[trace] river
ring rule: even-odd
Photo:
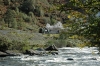
[[[0,66],[100,66],[100,56],[98,55],[98,51],[96,47],[89,47],[91,48],[86,47],[82,48],[74,47],[75,48],[67,47],[62,47],[64,48],[59,48],[59,54],[57,55],[51,55],[37,56],[38,55],[32,56],[24,55],[20,56],[16,56],[4,57],[0,57]]]

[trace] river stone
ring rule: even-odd
[[[41,51],[40,51],[29,49],[30,50],[25,50],[27,51],[23,54],[34,55],[41,55]]]
[[[75,60],[73,58],[69,58],[66,60]]]
[[[58,51],[58,48],[54,45],[52,45],[48,47],[44,50],[49,51]]]
[[[34,55],[34,50],[30,49],[28,50],[27,51],[26,49],[25,54]]]
[[[38,48],[35,50],[42,51],[46,51],[42,48]]]
[[[89,60],[98,60],[96,58],[92,58]]]

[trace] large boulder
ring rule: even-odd
[[[11,56],[16,56],[23,55],[21,53],[13,51],[14,50],[7,50],[5,51],[0,51],[0,57]]]
[[[6,53],[10,56],[17,56],[22,55],[22,54],[16,51],[10,50],[6,50],[5,53]]]
[[[58,54],[58,50],[57,52],[58,49],[54,47],[53,46],[53,51],[52,48],[50,52],[49,50],[47,51],[46,49],[46,52],[43,48],[39,48],[35,50],[32,49],[26,50],[27,51],[23,54],[34,55],[45,55],[52,54],[53,55]],[[55,48],[55,49],[54,50],[54,48]]]
[[[72,58],[67,58],[67,60],[75,60]]]
[[[11,50],[7,50],[5,51],[0,51],[0,57],[11,56],[16,56],[21,55],[21,53],[15,52]]]
[[[4,57],[8,55],[8,54],[1,51],[0,52],[0,57]]]
[[[39,51],[30,49],[29,50],[25,50],[27,51],[23,54],[34,55],[40,55],[41,53]]]
[[[48,47],[44,50],[49,51],[58,51],[58,48],[54,45],[52,45]]]

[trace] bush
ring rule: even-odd
[[[59,39],[64,39],[68,38],[68,33],[64,31],[61,31],[59,37]]]
[[[33,13],[34,12],[29,12],[28,16],[29,14],[29,16],[34,18],[35,17]]]
[[[26,51],[25,50],[30,48],[28,44],[29,44],[27,40],[23,41],[24,40],[20,41],[22,40],[13,40],[6,36],[4,36],[0,35],[0,51],[13,50],[18,50],[22,52]]]
[[[36,6],[36,8],[34,10],[34,14],[39,17],[41,16],[40,7],[41,6]]]
[[[18,51],[24,52],[25,50],[30,48],[27,41],[21,41],[17,40],[19,41],[15,40],[12,40],[12,43],[9,47],[10,50],[20,50]]]
[[[13,18],[13,22],[11,22],[11,27],[13,28],[17,28],[17,22],[15,18]]]
[[[4,0],[4,5],[10,5],[10,0]]]
[[[34,0],[28,0],[24,1],[24,3],[22,5],[21,10],[26,13],[28,14],[30,11],[33,12],[35,7],[34,4]]]
[[[28,15],[24,13],[20,13],[20,15],[24,21],[30,23],[28,22],[32,22],[32,18],[29,14],[29,17]]]
[[[25,22],[19,22],[17,23],[18,29],[23,30],[25,27]]]
[[[0,51],[4,51],[8,49],[10,45],[10,43],[11,43],[7,37],[0,36]]]
[[[40,16],[43,17],[44,15],[44,11],[42,7],[38,8],[40,9]]]
[[[56,19],[51,19],[51,25],[53,25],[58,21]]]
[[[16,22],[15,15],[16,17],[16,12],[12,10],[8,9],[5,15],[4,20],[7,25],[8,23],[8,27],[13,27],[11,26],[15,27],[16,23],[14,22]]]

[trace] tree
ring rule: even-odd
[[[10,2],[12,1],[8,0],[3,0],[5,5],[10,5]]]
[[[99,28],[100,24],[100,18],[95,17],[95,14],[100,11],[100,6],[99,8],[100,4],[100,1],[98,0],[70,0],[64,4],[60,5],[59,8],[59,9],[61,12],[64,11],[71,13],[74,12],[75,14],[74,13],[74,17],[79,14],[75,13],[75,12],[76,11],[81,13],[81,15],[85,15],[85,17],[78,16],[77,18],[83,18],[83,24],[88,24],[84,26],[86,27],[83,29],[78,30],[81,31],[78,33],[83,33],[80,35],[83,35],[90,40],[93,44],[92,45],[96,44],[95,45],[97,44],[100,48],[100,44],[99,46],[100,42],[100,34],[99,36],[100,30],[100,26]],[[72,13],[71,16],[73,15]]]
[[[4,20],[6,24],[7,22],[8,27],[14,27],[15,29],[16,22],[15,15],[16,17],[15,11],[8,9],[5,15]]]
[[[60,9],[61,11],[72,10],[78,11],[82,13],[90,13],[91,15],[91,11],[93,14],[94,11],[99,10],[100,10],[100,6],[99,8],[100,4],[100,1],[98,0],[71,0],[65,4],[62,4],[60,7]]]
[[[34,0],[27,0],[23,2],[21,9],[22,11],[28,14],[29,12],[33,12],[35,8],[34,4]]]

